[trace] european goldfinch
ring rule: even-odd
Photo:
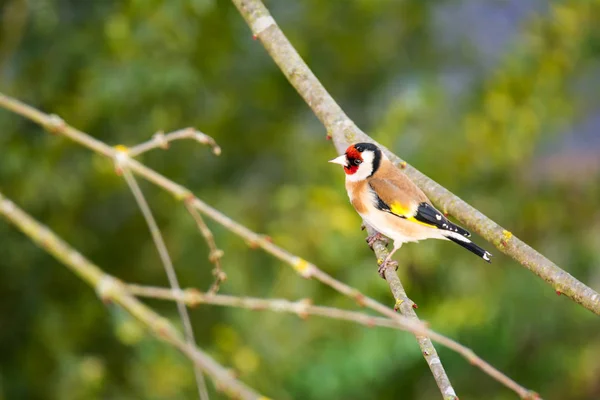
[[[358,143],[348,147],[346,153],[328,162],[343,165],[346,176],[346,189],[352,205],[365,222],[379,233],[366,238],[370,246],[382,234],[393,240],[393,249],[380,266],[378,271],[382,278],[386,267],[392,263],[391,257],[405,242],[415,242],[426,239],[441,239],[450,240],[491,263],[491,254],[468,239],[470,232],[451,222],[433,206],[424,193],[403,173],[395,166],[377,146],[369,143]]]

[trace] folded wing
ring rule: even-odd
[[[430,204],[426,196],[411,182],[406,177],[402,176],[400,178],[394,179],[390,179],[374,178],[369,180],[369,184],[375,195],[375,207],[382,211],[387,212],[410,221],[431,227],[455,233],[468,238],[471,234],[463,228],[451,222],[439,211],[434,206]]]

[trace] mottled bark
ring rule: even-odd
[[[325,89],[301,58],[274,21],[260,0],[233,0],[250,27],[256,38],[260,40],[269,54],[326,128],[328,136],[332,138],[338,153],[342,153],[349,144],[359,142],[371,142],[381,147],[392,161],[403,169],[407,176],[415,182],[435,204],[458,220],[467,227],[491,243],[504,253],[511,257],[552,286],[553,290],[568,297],[596,314],[600,315],[600,294],[587,286],[479,211],[416,169],[372,139],[355,125]]]

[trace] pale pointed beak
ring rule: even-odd
[[[347,159],[345,154],[342,155],[327,162],[332,163],[338,164],[343,166],[347,166]]]

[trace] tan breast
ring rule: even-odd
[[[378,210],[375,206],[373,196],[366,181],[352,182],[347,180],[346,187],[351,203],[366,223],[367,223],[379,232],[399,243],[423,240],[429,238],[443,238],[437,229],[433,229],[407,220],[383,211]]]
[[[367,212],[367,206],[366,202],[368,201],[368,184],[366,180],[358,181],[359,182],[346,181],[346,187],[351,203],[359,214],[363,214]]]

